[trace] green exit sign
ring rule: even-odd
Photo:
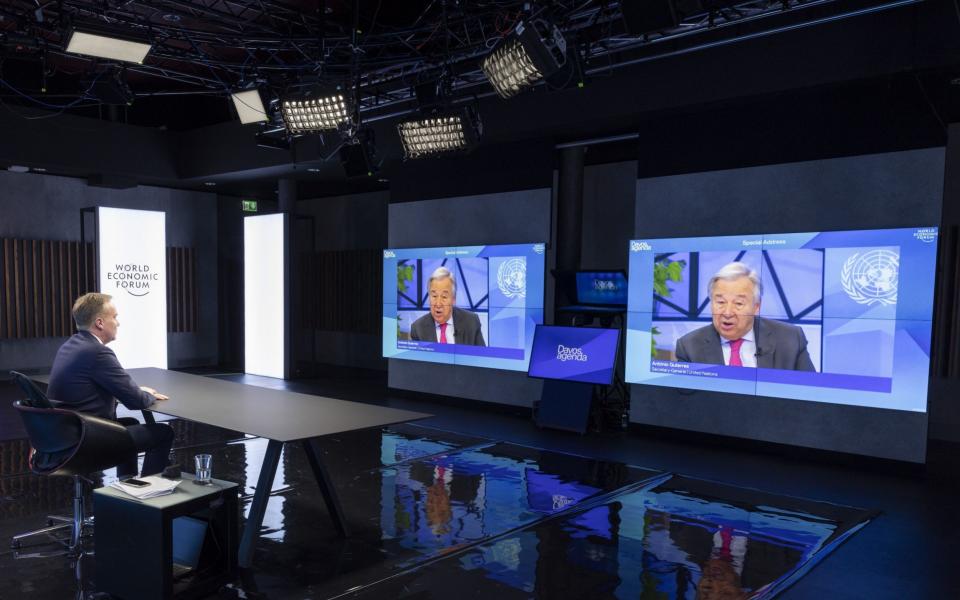
[[[258,202],[255,200],[242,200],[242,210],[245,212],[258,212]]]

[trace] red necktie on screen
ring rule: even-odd
[[[730,342],[731,356],[730,354],[729,366],[743,366],[741,359],[740,353],[740,349],[742,345],[744,340],[742,338]]]
[[[448,343],[446,335],[446,330],[448,323],[441,323],[440,326],[440,336],[439,343],[444,344]]]

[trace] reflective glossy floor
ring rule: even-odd
[[[628,436],[584,436],[540,431],[518,417],[467,410],[391,399],[384,393],[377,401],[441,414],[425,422],[323,438],[324,460],[353,530],[346,540],[336,535],[305,455],[297,445],[284,448],[251,567],[210,597],[282,599],[327,598],[678,598],[725,599],[814,596],[818,587],[806,585],[864,535],[883,536],[884,517],[871,509],[887,501],[846,504],[822,479],[805,494],[784,493],[784,469],[747,455],[728,474],[747,469],[759,478],[769,477],[774,491],[713,481],[725,474],[693,469],[683,476],[663,454],[671,444],[650,445]],[[101,598],[95,584],[98,565],[93,555],[74,565],[57,558],[15,559],[5,545],[10,535],[44,525],[44,515],[68,510],[71,487],[68,479],[35,477],[26,468],[27,446],[11,424],[0,449],[0,598]],[[267,442],[232,432],[175,420],[177,461],[186,466],[199,451],[213,453],[214,477],[240,483],[244,515],[248,509]],[[896,595],[897,587],[874,586],[862,569],[832,583],[824,597],[939,597],[951,587],[928,579],[909,595]],[[375,391],[376,382],[320,381],[281,385],[352,399],[356,390]],[[718,454],[688,447],[678,458],[714,465]],[[803,480],[823,467],[795,464],[795,470]],[[638,460],[613,458],[636,445]],[[891,475],[859,475],[874,485]],[[96,483],[109,485],[116,475],[107,470]],[[246,378],[249,383],[274,385],[279,383]]]

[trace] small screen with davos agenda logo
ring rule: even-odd
[[[937,227],[637,240],[630,241],[626,374],[627,382],[901,410],[926,411],[938,235]]]
[[[628,291],[625,273],[621,271],[579,271],[575,273],[576,283],[577,303],[585,305],[612,306],[625,306],[627,302],[627,295]]]
[[[543,322],[544,296],[545,243],[383,250],[383,357],[520,371],[526,371],[535,327]]]
[[[536,329],[528,373],[532,377],[609,385],[612,381],[619,343],[619,330],[587,327],[572,327],[539,325]]]

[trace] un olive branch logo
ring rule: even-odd
[[[870,306],[875,304],[892,305],[897,304],[899,259],[898,253],[884,249],[875,249],[862,254],[858,252],[848,258],[841,269],[840,280],[843,289],[850,299],[860,304]]]
[[[498,286],[501,292],[508,298],[520,297],[521,298],[525,297],[526,289],[526,264],[524,258],[512,258],[502,263],[498,268],[497,277]]]

